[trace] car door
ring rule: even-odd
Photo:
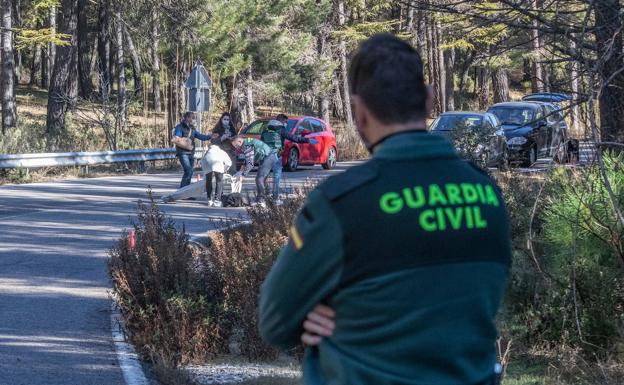
[[[300,163],[309,163],[311,160],[310,144],[304,143],[297,145],[300,153]],[[300,136],[304,136],[303,133],[305,131],[309,132],[310,134],[313,133],[313,129],[310,118],[306,118],[300,123],[295,132],[295,135]]]
[[[311,160],[315,163],[321,163],[323,155],[327,152],[328,140],[326,129],[325,125],[320,121],[316,119],[311,119],[310,121],[312,128],[312,134],[308,135],[307,138],[316,140],[320,143],[316,144],[308,144],[310,153]]]
[[[489,136],[489,144],[490,148],[491,156],[497,158],[504,150],[504,146],[506,146],[506,141],[504,133],[500,132],[500,123],[494,115],[490,114],[486,114],[484,121],[484,127]]]
[[[546,122],[545,117],[545,109],[543,105],[541,105],[537,108],[534,120],[535,133],[534,137],[536,142],[538,156],[543,156],[548,154],[548,138],[550,134],[551,130]]]

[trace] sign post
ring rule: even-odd
[[[188,111],[197,112],[198,128],[201,133],[201,128],[202,112],[209,111],[210,107],[212,82],[203,64],[198,60],[192,70],[190,75],[185,84],[185,87],[189,89],[188,106]]]

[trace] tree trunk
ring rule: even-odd
[[[532,23],[534,28],[531,29],[532,47],[533,60],[532,67],[532,74],[531,78],[532,84],[532,92],[542,92],[544,89],[544,79],[543,66],[540,61],[542,60],[541,53],[541,41],[540,34],[537,28],[538,26],[538,22],[535,18]],[[538,0],[533,0],[531,5],[533,10],[538,10],[539,6]]]
[[[98,74],[100,86],[100,94],[108,96],[111,90],[111,83],[109,63],[110,47],[109,30],[109,5],[108,0],[100,0],[98,8]],[[104,99],[108,99],[108,97],[104,97]]]
[[[454,78],[455,70],[455,66],[456,54],[454,49],[450,47],[445,53],[444,59],[445,61],[445,69],[446,79],[445,83],[446,87],[445,93],[446,101],[446,111],[451,111],[455,110],[455,76]]]
[[[490,92],[489,87],[490,71],[488,67],[482,66],[477,68],[477,92],[478,106],[479,110],[486,110],[489,103],[489,96]]]
[[[31,66],[30,80],[29,84],[31,87],[39,85],[41,80],[41,72],[42,68],[41,64],[42,54],[41,44],[35,44],[33,48],[33,56]]]
[[[127,101],[126,90],[125,67],[125,58],[123,34],[123,28],[122,9],[121,0],[118,0],[118,2],[115,6],[115,20],[114,24],[115,28],[115,39],[117,63],[117,74],[118,96],[117,100],[118,104],[118,124],[121,129],[125,128],[125,122],[127,115]]]
[[[56,45],[52,43],[48,43],[48,49],[46,59],[46,63],[44,77],[44,88],[49,88],[51,85],[51,81],[52,75],[54,71],[54,66],[56,62]],[[57,13],[57,9],[55,5],[52,5],[49,10],[49,26],[52,36],[56,33],[57,26],[56,17]]]
[[[331,87],[331,78],[327,76],[326,77],[327,71],[321,71],[321,79],[319,79],[318,102],[318,115],[322,117],[327,122],[329,122],[330,116],[330,97],[329,95]],[[325,66],[329,59],[330,55],[328,55],[329,48],[327,43],[328,31],[328,25],[323,25],[320,30],[317,36],[317,47],[318,61],[320,64],[321,68],[325,69]]]
[[[123,31],[127,49],[130,56],[133,70],[134,88],[135,93],[142,89],[142,73],[140,59],[131,36],[126,26],[123,24]]]
[[[436,16],[435,29],[434,28],[437,52],[436,58],[437,60],[437,68],[438,72],[437,77],[438,77],[439,109],[440,112],[445,112],[447,104],[446,83],[445,60],[445,52],[441,49],[442,41],[441,32],[442,34],[440,18]]]
[[[69,45],[65,46],[59,46],[57,51],[48,94],[48,109],[46,125],[46,132],[55,137],[65,128],[65,121],[67,109],[70,107],[69,99],[70,89],[70,79],[72,68],[74,52],[77,46],[77,36],[76,32],[77,28],[77,0],[62,0],[63,17],[61,19],[60,32],[71,36]]]
[[[338,71],[334,71],[334,76],[332,76],[332,83],[334,92],[333,98],[334,112],[334,116],[339,119],[343,120],[345,119],[344,114],[343,102],[340,89],[340,75]]]
[[[152,20],[151,37],[151,41],[152,47],[151,51],[152,55],[152,93],[154,108],[155,112],[161,112],[160,79],[160,63],[159,50],[158,11],[158,7],[153,7],[151,16]]]
[[[254,106],[253,89],[253,71],[251,66],[247,71],[246,84],[246,95],[247,111],[248,123],[253,122],[256,118]]]
[[[598,60],[604,60],[604,64],[599,70],[599,74],[603,88],[599,98],[601,141],[624,142],[624,113],[622,105],[624,98],[624,73],[620,72],[622,65],[622,55],[623,49],[622,32],[621,7],[618,0],[601,0],[595,2],[595,25]]]
[[[90,47],[88,21],[88,0],[79,0],[78,3],[78,64],[79,86],[79,95],[87,100],[91,95],[93,91],[93,87],[91,77],[90,53],[91,51]]]
[[[577,104],[580,97],[580,66],[577,60],[573,59],[570,66],[570,78],[572,98],[571,115],[570,113],[571,121],[571,126],[572,130],[576,135],[580,134],[581,124],[580,106]],[[570,47],[575,53],[577,47],[576,43],[575,36],[570,40]]]
[[[14,59],[13,53],[14,49],[14,37],[12,29],[12,0],[2,0],[2,30],[1,34],[2,48],[2,74],[1,78],[2,100],[2,134],[4,135],[7,129],[16,128],[17,120],[17,114],[15,94]]]
[[[432,87],[434,99],[434,110],[436,114],[442,113],[446,107],[445,100],[445,77],[443,74],[443,67],[444,61],[443,54],[439,48],[439,34],[437,30],[438,24],[435,19],[435,15],[430,13],[427,17],[427,33],[428,69],[429,81]]]
[[[509,83],[507,71],[501,67],[495,70],[492,75],[492,80],[494,95],[494,103],[505,102],[509,100]]]
[[[16,78],[15,82],[18,86],[23,79],[23,76],[22,51],[15,49],[14,52],[14,63],[15,67],[14,72]],[[15,22],[13,28],[23,28],[22,22],[21,5],[21,0],[13,0],[13,17]]]
[[[344,37],[339,37],[338,52],[340,62],[340,69],[342,81],[342,97],[344,113],[344,117],[348,128],[351,129],[354,127],[349,90],[347,68],[347,58],[346,43]],[[338,25],[340,29],[344,28],[345,22],[346,21],[345,12],[344,0],[337,0],[338,11],[337,9],[338,17]]]

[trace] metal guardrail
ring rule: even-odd
[[[160,148],[156,149],[145,149],[95,152],[44,153],[19,154],[7,155],[0,155],[0,169],[15,168],[34,168],[68,166],[85,166],[101,164],[154,161],[172,159],[176,158],[176,150],[173,148]],[[195,154],[195,158],[200,158],[204,150],[197,148]]]

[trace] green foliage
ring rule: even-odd
[[[621,223],[617,222],[598,167],[592,167],[586,170],[576,171],[555,170],[545,182],[536,182],[531,186],[513,185],[505,190],[508,207],[512,216],[512,231],[515,250],[510,287],[506,301],[503,329],[506,334],[530,346],[540,345],[551,349],[560,346],[569,346],[585,357],[622,357],[624,342],[624,271],[621,251],[623,234]],[[605,159],[605,172],[613,187],[616,198],[621,205],[624,195],[624,174],[622,170],[622,155],[606,154]],[[532,222],[535,256],[522,245],[530,238],[526,232]],[[539,203],[533,217],[532,205],[526,203],[537,199]],[[538,199],[541,183],[546,183]]]
[[[16,39],[16,49],[20,50],[31,46],[37,44],[41,45],[52,44],[59,46],[66,46],[70,45],[71,35],[55,32],[51,28],[32,29],[18,28],[14,30],[17,32]]]

